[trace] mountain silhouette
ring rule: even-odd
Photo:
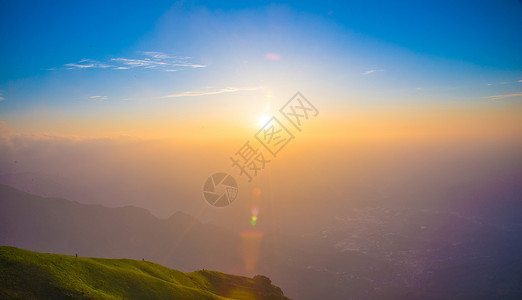
[[[83,256],[110,258],[121,258],[144,259],[185,271],[205,268],[223,271],[232,271],[241,270],[242,262],[238,252],[240,244],[239,236],[216,226],[205,224],[182,212],[174,213],[169,219],[158,219],[145,209],[129,206],[118,208],[110,208],[99,205],[88,205],[62,199],[41,197],[29,194],[4,185],[0,185],[0,244],[17,247],[34,251],[67,254],[79,253]]]

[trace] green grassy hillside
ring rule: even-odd
[[[272,285],[267,277],[259,276],[252,278],[230,275],[212,271],[198,271],[190,273],[185,273],[164,267],[151,262],[126,259],[112,259],[90,258],[33,252],[12,247],[0,246],[0,298],[46,299],[44,298],[61,299],[78,298],[93,299],[286,299],[280,288]]]

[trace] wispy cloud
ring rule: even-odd
[[[102,62],[90,59],[83,59],[77,62],[64,64],[63,68],[71,70],[86,69],[112,69],[117,70],[140,69],[153,69],[171,72],[191,68],[202,68],[207,66],[201,64],[197,64],[190,61],[191,57],[179,56],[171,56],[161,52],[145,51],[143,52],[139,52],[140,57],[132,58],[127,58],[121,57],[111,58],[106,62]]]
[[[518,83],[522,83],[522,78],[521,80],[509,81],[505,81],[493,83],[486,83],[487,86],[500,85],[514,84]]]
[[[107,100],[108,97],[106,96],[95,95],[93,96],[88,97],[91,99],[106,100]]]
[[[522,97],[522,92],[518,93],[508,94],[501,95],[497,95],[486,97],[493,100],[494,100],[506,98],[511,97]]]
[[[382,69],[371,69],[366,71],[360,74],[364,75],[369,75],[376,72],[381,72],[385,70]]]
[[[188,97],[200,96],[211,95],[226,93],[232,93],[242,91],[251,91],[260,89],[263,87],[245,87],[241,88],[237,87],[225,87],[227,88],[215,89],[217,90],[197,91],[187,91],[180,93],[176,94],[172,94],[162,97],[165,98]]]
[[[0,101],[6,100],[5,99],[3,96],[3,92],[5,91],[1,90],[0,91]]]

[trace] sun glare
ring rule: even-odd
[[[271,118],[269,115],[268,115],[265,114],[260,117],[259,118],[257,123],[260,128],[264,126],[268,123]]]
[[[257,126],[261,128],[269,122],[270,118],[270,116],[268,115],[262,115],[258,120],[257,124],[259,125]]]

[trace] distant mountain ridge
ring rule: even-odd
[[[0,298],[5,299],[35,298],[40,299],[221,299],[253,299],[260,300],[267,299],[282,300],[287,299],[279,287],[272,285],[269,278],[262,276],[257,276],[249,278],[212,271],[200,271],[185,273],[150,262],[125,259],[111,259],[89,258],[33,252],[12,247],[0,246]]]
[[[144,259],[185,271],[205,268],[237,273],[244,266],[239,254],[240,240],[239,236],[216,226],[204,224],[182,212],[175,213],[168,219],[158,219],[145,209],[129,206],[118,208],[110,208],[99,205],[88,205],[62,199],[41,197],[20,191],[6,185],[0,185],[0,245],[7,245],[35,251],[71,255],[77,253],[84,256],[111,258],[123,258]]]

